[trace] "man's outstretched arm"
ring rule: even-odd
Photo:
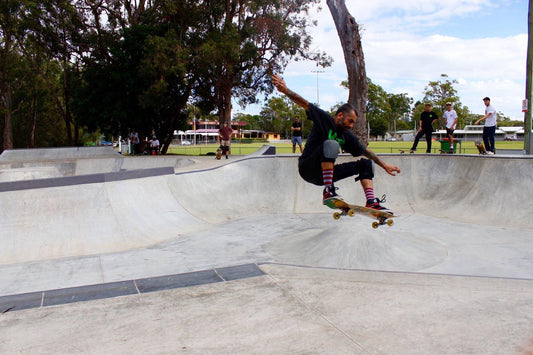
[[[290,90],[286,85],[284,81],[281,77],[277,75],[273,75],[272,78],[272,82],[275,87],[276,87],[278,91],[284,94],[295,103],[306,110],[307,111],[309,111],[309,102],[302,97],[296,93]]]
[[[388,164],[386,163],[377,156],[374,152],[367,148],[364,153],[363,155],[365,156],[384,169],[389,175],[396,176],[397,173],[400,173],[400,168],[394,165]]]

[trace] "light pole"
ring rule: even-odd
[[[533,79],[533,4],[533,0],[529,0],[528,21],[528,41],[526,65],[526,86],[525,99],[527,100],[524,117],[524,150],[527,155],[533,154],[533,147],[532,123],[533,95],[532,97]]]
[[[319,104],[319,73],[324,73],[323,69],[322,71],[317,69],[317,70],[310,71],[313,73],[316,73],[316,77],[317,83],[316,82],[317,88],[317,106],[321,106]]]

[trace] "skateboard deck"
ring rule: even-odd
[[[400,150],[400,154],[405,154],[407,150],[404,150],[400,149],[399,152]],[[409,150],[410,154],[414,154],[415,151],[413,150]]]
[[[356,216],[354,215],[359,214],[378,220],[372,223],[373,229],[375,229],[382,225],[386,224],[391,227],[395,222],[391,219],[396,216],[388,212],[381,211],[365,207],[356,205],[351,205],[340,199],[334,197],[325,200],[324,203],[327,206],[333,209],[339,209],[340,212],[333,212],[333,218],[337,220],[342,216],[347,215],[351,217]]]
[[[222,149],[220,148],[218,148],[216,152],[216,159],[219,160],[221,159],[222,153]]]
[[[475,145],[477,148],[479,152],[479,154],[484,155],[488,154],[487,153],[486,148],[485,150],[484,144],[480,141],[475,141]]]

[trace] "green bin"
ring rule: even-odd
[[[448,138],[444,138],[440,140],[441,146],[441,151],[444,152],[449,152],[450,150],[450,145],[449,140]],[[453,151],[456,152],[457,152],[457,145],[458,141],[457,139],[453,139]]]

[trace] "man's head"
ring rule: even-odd
[[[446,110],[449,111],[452,109],[452,105],[451,102],[447,102],[446,105]]]
[[[425,111],[428,112],[431,110],[431,105],[430,103],[426,103],[424,107],[425,107]]]
[[[485,97],[483,100],[485,105],[488,106],[490,105],[490,99],[489,97]]]
[[[299,116],[295,116],[295,118],[294,116],[295,122],[299,122],[300,120]]]
[[[334,118],[335,123],[338,129],[344,131],[348,130],[352,128],[357,119],[358,115],[355,109],[352,105],[348,104],[342,104],[337,111]]]

